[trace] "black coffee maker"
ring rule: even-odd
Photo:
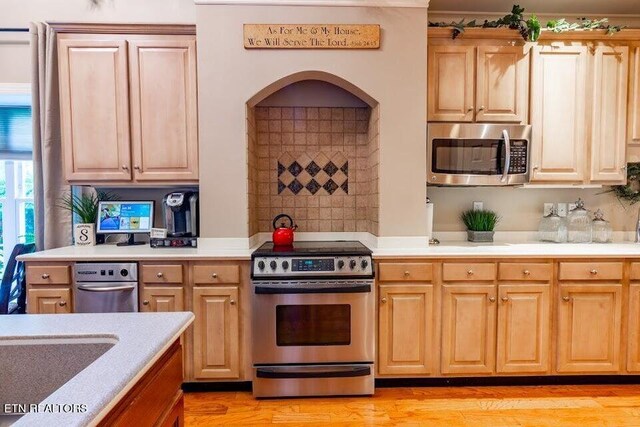
[[[173,192],[166,195],[163,199],[163,214],[164,222],[168,237],[198,237],[199,220],[198,215],[199,205],[198,198],[199,200],[198,192],[188,191]]]

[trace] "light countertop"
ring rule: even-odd
[[[44,405],[51,404],[86,404],[87,412],[65,413],[30,413],[19,419],[15,426],[78,426],[93,425],[105,416],[183,332],[193,320],[194,316],[189,312],[177,312],[173,313],[128,313],[29,315],[0,316],[0,340],[24,339],[30,337],[66,339],[105,337],[117,340],[116,344],[74,377],[40,403]],[[47,367],[42,366],[42,375],[46,375]]]

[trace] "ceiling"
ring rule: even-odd
[[[595,15],[606,15],[611,16],[621,14],[640,14],[640,0],[519,0],[430,0],[429,11],[455,11],[478,12],[507,14],[511,9],[514,2],[525,8],[525,13],[550,14],[554,13],[572,15],[590,14]]]

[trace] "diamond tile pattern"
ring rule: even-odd
[[[316,195],[321,190],[330,195],[338,193],[349,194],[348,174],[349,168],[348,161],[343,153],[325,153],[319,152],[312,160],[305,154],[300,155],[296,158],[290,153],[284,153],[277,162],[278,184],[278,195],[289,190],[293,195],[304,194]]]

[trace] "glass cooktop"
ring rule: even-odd
[[[273,242],[266,242],[253,252],[253,256],[286,255],[290,256],[299,255],[307,255],[311,254],[316,255],[369,255],[373,252],[359,241],[296,241],[290,246],[274,246]]]

